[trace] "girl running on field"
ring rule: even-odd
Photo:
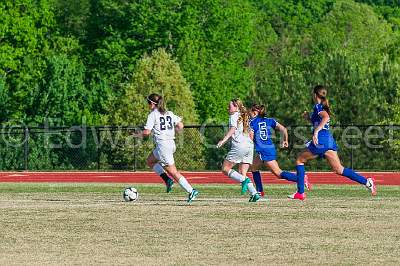
[[[143,131],[139,133],[135,133],[134,136],[138,137],[147,136],[153,133],[153,139],[156,147],[150,154],[147,159],[147,165],[152,169],[166,180],[167,192],[171,189],[173,183],[164,178],[165,177],[169,178],[165,171],[176,180],[179,184],[188,194],[187,202],[190,202],[198,196],[199,192],[195,189],[193,189],[186,179],[176,168],[173,155],[176,149],[175,142],[175,131],[182,131],[184,126],[180,117],[165,109],[162,96],[155,94],[150,94],[147,98],[148,107],[151,111],[148,116],[146,124]]]
[[[248,189],[251,196],[249,200],[251,202],[255,202],[259,200],[260,196],[257,192],[251,180],[246,175],[250,165],[252,164],[253,158],[253,142],[249,135],[249,116],[247,110],[239,99],[234,99],[229,102],[228,111],[230,115],[229,120],[229,129],[223,138],[223,139],[218,142],[217,149],[224,145],[227,141],[231,139],[231,148],[226,157],[223,163],[222,170],[223,173],[235,181],[241,183],[242,188],[241,193],[244,194]],[[232,168],[237,164],[239,164],[239,173]]]
[[[333,171],[365,186],[374,197],[377,193],[374,178],[366,178],[358,174],[351,169],[343,167],[337,153],[337,146],[329,127],[331,111],[327,97],[327,90],[323,85],[318,85],[313,90],[313,100],[315,104],[312,113],[304,112],[303,117],[313,125],[313,136],[312,140],[306,143],[307,149],[300,153],[297,158],[296,163],[297,174],[298,178],[304,177],[305,171],[304,164],[309,160],[315,159],[316,157],[326,158]],[[291,196],[291,198],[298,199],[302,199],[305,197],[303,191],[299,191]]]
[[[297,183],[298,191],[304,191],[304,184],[308,188],[311,186],[308,181],[308,178],[298,179],[296,175],[286,171],[282,171],[276,160],[277,156],[275,146],[271,138],[271,129],[277,129],[283,134],[284,138],[281,144],[281,148],[288,148],[288,136],[287,129],[282,125],[278,123],[275,119],[266,117],[265,111],[265,107],[262,105],[253,104],[250,114],[252,118],[250,125],[252,131],[253,131],[255,147],[257,155],[253,163],[253,177],[259,192],[263,195],[263,191],[261,177],[258,168],[263,164],[270,169],[273,174],[279,178],[282,178]]]

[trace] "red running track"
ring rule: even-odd
[[[152,172],[0,172],[0,182],[80,182],[89,183],[93,182],[102,183],[162,183],[161,178]],[[215,183],[235,183],[220,172],[183,172],[183,175],[192,183],[198,184]],[[308,172],[309,180],[314,184],[355,184],[354,182],[344,177],[328,172]],[[400,185],[400,172],[361,172],[362,175],[369,177],[374,177],[378,185]],[[278,179],[268,172],[262,172],[263,182],[271,184],[284,184],[288,183],[286,180]]]

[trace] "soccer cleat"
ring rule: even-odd
[[[249,200],[249,202],[256,202],[261,199],[261,197],[259,193],[257,193],[253,195],[252,194]]]
[[[372,196],[376,196],[377,195],[377,191],[375,183],[375,179],[373,178],[369,178],[368,177],[366,186],[369,191],[370,191]]]
[[[310,191],[312,190],[312,185],[309,181],[309,179],[307,175],[305,175],[304,178],[304,184],[307,190]]]
[[[190,192],[187,200],[188,203],[191,203],[192,201],[193,200],[198,196],[199,192],[195,189],[193,189],[191,193]]]
[[[306,198],[305,193],[301,193],[297,192],[293,194],[288,196],[289,199],[297,199],[302,201]]]
[[[244,181],[241,182],[241,194],[243,195],[247,192],[248,186],[248,185],[251,181],[250,178],[246,177]]]
[[[265,192],[263,191],[262,191],[258,193],[261,195],[259,196],[264,197],[265,196]]]
[[[166,183],[166,193],[170,193],[172,190],[173,184],[174,186],[174,181],[172,179],[168,179]]]

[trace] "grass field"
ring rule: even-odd
[[[140,193],[140,201],[132,203],[122,202],[121,191],[125,184],[89,184],[1,183],[0,188],[0,265],[190,265],[241,265],[324,264],[375,264],[400,265],[400,186],[380,186],[377,197],[372,198],[362,186],[343,186],[315,185],[305,202],[290,201],[285,197],[294,190],[293,186],[274,185],[268,187],[266,200],[256,203],[249,203],[247,197],[238,195],[240,187],[231,185],[205,185],[197,186],[202,193],[197,200],[190,205],[185,202],[185,195],[177,186],[171,194],[164,193],[164,186],[135,184]]]

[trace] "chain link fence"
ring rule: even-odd
[[[90,171],[121,170],[127,171],[146,170],[146,158],[154,147],[151,138],[134,138],[130,133],[138,129],[137,127],[75,126],[73,127],[3,127],[0,133],[0,170],[20,170],[43,171],[68,170],[86,170]],[[359,126],[351,125],[331,127],[339,148],[339,155],[344,165],[358,170],[377,171],[400,171],[400,147],[399,143],[400,135],[400,125],[365,125]],[[176,142],[177,150],[175,154],[175,160],[178,168],[184,170],[200,171],[219,170],[229,149],[229,143],[218,150],[215,145],[224,135],[228,128],[223,125],[203,125],[201,126],[187,126],[182,133],[177,136]],[[288,126],[290,146],[287,150],[278,148],[281,137],[277,131],[272,137],[277,146],[278,154],[278,161],[282,169],[294,170],[296,156],[304,147],[304,143],[311,138],[311,129],[307,126]],[[306,169],[311,171],[329,170],[329,165],[322,159],[310,162]]]

